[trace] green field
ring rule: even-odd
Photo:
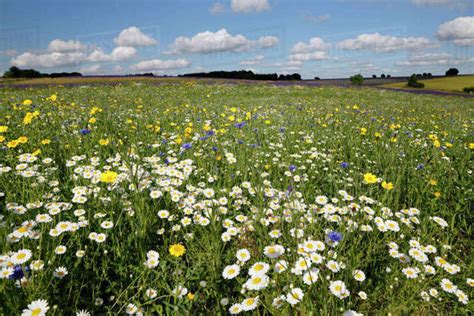
[[[459,76],[437,78],[434,79],[420,80],[417,81],[425,84],[425,88],[415,90],[432,90],[436,91],[457,92],[463,92],[464,87],[474,87],[474,75],[465,75]],[[397,83],[389,84],[382,85],[382,87],[393,88],[414,89],[406,86],[406,81],[401,83]]]
[[[16,315],[37,299],[48,301],[51,315],[157,314],[210,315],[247,313],[293,315],[341,315],[349,310],[365,314],[467,315],[473,311],[474,265],[472,261],[473,214],[472,170],[474,99],[410,94],[375,89],[288,87],[257,85],[209,85],[174,79],[157,86],[145,83],[110,86],[50,87],[0,90],[0,314]]]

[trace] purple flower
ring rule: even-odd
[[[186,143],[182,145],[182,149],[186,150],[191,149],[192,145],[191,143]]]
[[[293,172],[298,168],[294,165],[290,165],[289,168],[290,172]]]
[[[416,168],[417,170],[421,170],[424,169],[424,164],[420,163],[422,164],[419,164]]]
[[[239,123],[234,124],[235,127],[240,128],[241,128],[246,125],[246,122],[244,121]]]
[[[92,132],[90,131],[92,130],[86,129],[81,129],[81,131],[80,131],[82,135],[86,135]]]
[[[14,268],[14,272],[13,273],[9,278],[10,279],[18,280],[23,278],[24,276],[24,270],[23,272],[22,266],[18,265],[17,264]]]
[[[348,168],[349,167],[349,163],[345,162],[343,162],[339,165],[343,168]]]
[[[340,242],[338,241],[342,240],[342,234],[338,232],[334,231],[330,232],[327,236],[331,241],[336,242]]]

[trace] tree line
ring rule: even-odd
[[[188,77],[211,78],[234,79],[259,80],[266,80],[270,81],[285,80],[301,80],[301,75],[297,73],[285,75],[281,74],[279,75],[275,73],[267,74],[258,74],[253,72],[249,70],[242,70],[238,71],[215,71],[207,72],[191,73],[180,75],[178,77]]]
[[[82,74],[78,72],[71,72],[49,73],[51,74],[46,73],[42,73],[34,69],[21,69],[15,66],[13,66],[3,74],[3,78],[36,78],[49,77],[53,78],[64,77],[73,77],[82,76]]]

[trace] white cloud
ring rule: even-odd
[[[439,26],[437,33],[437,37],[442,40],[452,40],[455,45],[462,46],[474,46],[474,16],[466,16],[464,17],[459,17],[453,20],[444,23]]]
[[[259,12],[263,11],[268,10],[270,9],[270,5],[268,1],[269,0],[232,0],[231,3],[231,7],[234,12],[241,13]]]
[[[209,31],[198,33],[191,38],[185,37],[178,37],[171,46],[169,51],[165,52],[167,54],[198,54],[196,53],[205,54],[223,52],[240,52],[247,51],[258,46],[262,48],[267,48],[276,45],[278,42],[278,38],[271,36],[265,36],[261,37],[256,41],[247,39],[246,37],[240,34],[234,35],[229,34],[226,29],[221,29],[213,33]]]
[[[149,60],[142,61],[132,66],[133,69],[141,71],[148,71],[165,70],[183,68],[187,67],[191,64],[188,60],[184,59],[168,60],[153,59]]]
[[[144,34],[138,27],[132,26],[121,31],[118,37],[114,38],[114,43],[118,46],[128,46],[133,47],[148,46],[157,44],[157,40],[148,35]]]
[[[16,55],[17,53],[17,51],[13,49],[6,49],[8,50],[0,51],[0,56],[7,56],[12,57]]]
[[[457,65],[474,62],[474,57],[458,56],[454,58],[451,54],[445,53],[427,53],[423,54],[418,54],[411,56],[405,61],[399,61],[394,64],[397,66],[404,66],[408,67],[419,66],[446,65],[447,66],[453,65]]]
[[[34,53],[26,52],[14,58],[10,61],[10,64],[19,67],[27,67],[48,68],[64,66],[70,66],[77,65],[85,61],[87,57],[84,53],[80,52],[74,52],[66,53],[56,52],[40,54]]]
[[[423,6],[447,6],[451,8],[465,9],[471,6],[472,6],[472,4],[471,0],[411,0],[412,3],[416,5]]]
[[[97,74],[101,67],[99,64],[94,64],[96,65],[87,66],[80,68],[79,72],[82,74]]]
[[[48,46],[48,51],[53,52],[78,52],[83,51],[86,49],[86,45],[83,44],[79,41],[72,41],[74,40],[65,41],[58,39],[54,39],[56,40],[51,41]]]
[[[253,58],[248,59],[240,62],[240,65],[254,65],[258,64],[265,59],[263,55],[258,55]]]
[[[294,45],[290,50],[289,61],[290,66],[296,66],[300,65],[304,62],[309,61],[317,61],[326,60],[330,58],[327,52],[327,50],[332,46],[328,43],[327,43],[322,39],[318,37],[315,37],[310,39],[308,43],[303,42],[299,42]]]
[[[329,59],[329,55],[324,51],[315,51],[317,52],[307,53],[303,53],[291,54],[290,57],[290,61],[302,62],[309,61],[318,61],[325,60]]]
[[[125,47],[119,46],[121,47],[117,47],[109,54],[104,53],[100,48],[95,50],[88,56],[88,60],[92,62],[103,62],[118,61],[122,61],[127,60],[132,58],[136,55],[137,51],[134,47]]]
[[[328,14],[316,16],[313,15],[308,13],[304,13],[306,14],[303,14],[303,17],[306,21],[314,23],[321,23],[326,21],[330,19],[332,17]]]
[[[411,50],[418,50],[430,47],[436,47],[437,45],[431,42],[428,38],[422,37],[399,37],[387,35],[382,35],[378,33],[373,33],[371,34],[361,34],[356,37],[357,38],[344,40],[337,44],[338,48],[349,50],[371,50],[377,52],[393,52],[393,51],[406,49]]]
[[[263,48],[269,48],[279,44],[279,39],[275,36],[263,36],[258,39],[258,44]]]
[[[446,5],[456,1],[450,0],[411,0],[411,2],[417,5]]]
[[[311,38],[308,44],[301,42],[296,43],[291,49],[290,52],[293,54],[305,53],[309,53],[317,51],[325,51],[327,50],[332,46],[328,43],[327,43],[322,39],[318,37],[313,37],[315,38]]]
[[[220,3],[221,2],[217,2],[213,4],[209,9],[210,14],[215,15],[222,13],[225,11],[225,7],[224,4]]]

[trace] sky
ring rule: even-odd
[[[152,72],[158,75],[174,75],[195,72],[219,70],[251,70],[258,73],[300,73],[303,78],[342,78],[358,73],[368,76],[384,74],[395,76],[423,73],[442,74],[451,67],[459,68],[460,73],[474,73],[474,26],[473,1],[469,0],[222,0],[42,0],[0,0],[0,73],[11,67],[32,68],[45,72],[76,71],[89,75],[110,74],[124,74]]]

